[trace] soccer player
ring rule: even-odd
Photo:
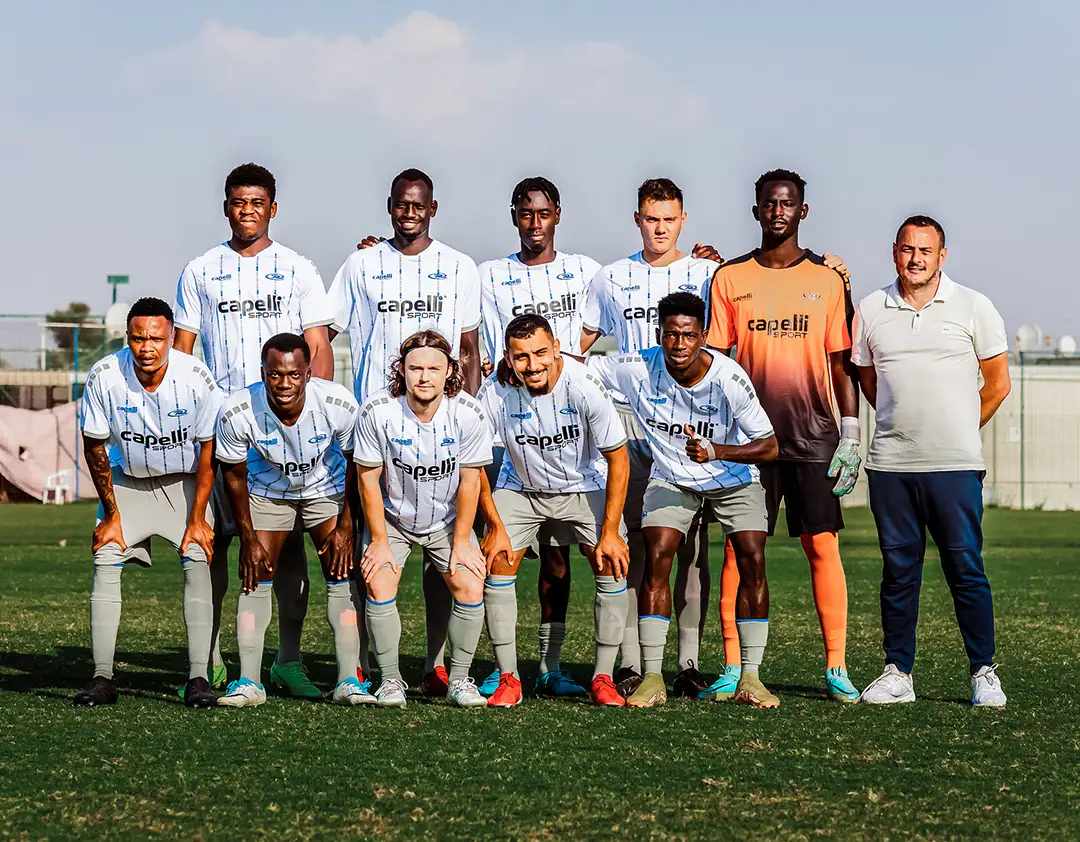
[[[681,291],[707,296],[709,280],[718,267],[719,255],[710,247],[696,247],[692,256],[679,251],[678,239],[686,219],[681,188],[667,178],[645,180],[638,190],[638,205],[633,217],[642,237],[642,251],[602,268],[591,281],[586,298],[580,347],[584,354],[602,333],[614,336],[619,354],[635,354],[656,344],[657,302],[670,293]],[[637,426],[625,398],[613,390],[612,396],[627,433],[630,462],[630,484],[625,515],[630,537],[631,565],[628,581],[631,607],[621,649],[621,668],[616,678],[621,693],[628,697],[641,683],[641,649],[637,638],[638,622],[633,608],[638,604],[637,593],[645,565],[641,504],[653,462],[644,431]],[[677,696],[694,697],[707,686],[698,669],[700,644],[709,598],[708,535],[706,523],[700,523],[690,532],[689,539],[680,549],[676,589],[676,611],[678,623],[679,672],[673,688]]]
[[[670,574],[674,555],[705,508],[733,543],[741,575],[736,608],[743,670],[734,700],[762,708],[777,708],[780,702],[757,677],[767,641],[769,600],[764,553],[766,533],[765,495],[756,465],[774,459],[779,449],[773,428],[743,369],[726,355],[704,349],[706,321],[705,302],[690,291],[672,293],[657,301],[659,347],[644,349],[637,355],[619,357],[606,365],[619,392],[626,396],[636,419],[648,438],[654,461],[643,504],[643,533],[646,549],[646,568],[639,594],[638,621],[644,668],[643,681],[626,702],[630,707],[649,707],[667,702],[661,667],[671,613]]]
[[[184,578],[184,614],[188,637],[189,675],[183,695],[186,706],[204,709],[217,703],[207,679],[212,623],[210,564],[214,539],[208,507],[214,480],[213,455],[214,428],[223,397],[206,367],[189,355],[173,350],[173,314],[167,303],[155,298],[142,298],[133,305],[127,315],[127,347],[98,361],[92,368],[86,382],[82,407],[82,430],[86,462],[100,500],[99,513],[92,541],[95,568],[91,601],[91,631],[95,673],[91,684],[73,698],[76,705],[114,704],[118,697],[113,678],[113,661],[121,611],[121,572],[128,562],[149,567],[151,536],[164,537],[179,552]]]
[[[983,480],[985,473],[979,429],[991,419],[1010,390],[1005,323],[987,296],[952,281],[941,269],[947,255],[943,226],[928,216],[913,216],[901,224],[892,249],[898,280],[861,300],[855,318],[853,360],[869,403],[877,409],[876,427],[867,458],[870,500],[884,563],[880,599],[886,667],[861,695],[864,703],[884,704],[915,701],[913,671],[921,579],[928,531],[937,546],[970,664],[973,706],[1004,707],[1007,700],[996,671],[992,594],[982,559]]]
[[[333,359],[326,327],[333,319],[320,275],[309,259],[270,239],[269,226],[277,211],[276,180],[266,168],[250,163],[237,166],[225,179],[224,213],[231,228],[231,237],[190,262],[179,278],[176,302],[176,348],[191,354],[197,335],[201,338],[204,359],[219,387],[228,395],[260,380],[260,354],[264,341],[279,333],[302,333],[311,351],[313,376],[333,380]],[[309,591],[303,535],[299,530],[289,536],[283,548],[274,587],[278,602],[279,648],[270,676],[272,682],[297,697],[318,698],[322,693],[308,678],[301,662],[301,639]],[[214,589],[213,686],[223,687],[227,678],[219,647],[221,609],[228,586],[228,548],[236,531],[223,484],[219,478],[214,497],[217,525],[214,555],[220,562],[210,566]]]
[[[241,539],[239,570],[242,591],[238,601],[237,636],[241,673],[217,704],[238,707],[263,705],[267,696],[260,677],[264,638],[271,614],[271,590],[281,549],[300,521],[317,548],[326,584],[327,618],[334,637],[338,674],[332,697],[336,704],[356,705],[375,701],[356,676],[360,648],[356,613],[350,586],[355,535],[354,516],[358,506],[355,469],[351,461],[357,405],[345,386],[311,377],[311,352],[303,336],[287,333],[268,338],[262,349],[262,380],[232,394],[223,407],[217,429],[217,458],[226,465],[225,483]]]
[[[481,304],[485,345],[484,373],[489,375],[494,369],[492,362],[503,359],[503,334],[510,321],[518,315],[533,313],[547,317],[563,352],[581,358],[582,314],[587,286],[601,265],[587,256],[556,251],[555,244],[556,227],[561,219],[561,200],[558,188],[545,177],[531,177],[518,182],[511,195],[510,216],[519,236],[519,251],[509,256],[480,264]],[[539,550],[540,564],[538,587],[540,605],[539,648],[539,672],[534,689],[537,694],[559,697],[584,695],[588,692],[561,669],[561,649],[566,633],[565,623],[571,585],[569,547],[572,536],[540,534]],[[504,447],[497,442],[492,468],[488,474],[489,484],[494,488],[503,459]],[[497,688],[500,675],[497,670],[481,685],[480,692],[490,696]]]
[[[487,380],[478,397],[495,435],[505,443],[506,458],[493,495],[484,477],[480,508],[488,527],[483,544],[490,567],[484,589],[488,627],[500,675],[498,688],[488,701],[492,707],[509,707],[521,703],[522,693],[516,658],[517,600],[515,590],[516,573],[525,552],[543,527],[561,523],[582,546],[596,576],[595,619],[595,667],[591,687],[592,701],[599,705],[622,706],[624,701],[615,688],[612,673],[629,606],[625,577],[629,560],[622,517],[629,472],[625,433],[606,390],[584,364],[563,353],[548,320],[538,314],[526,314],[513,318],[506,327],[504,360],[512,368],[513,382],[501,383],[495,376]]]
[[[461,392],[463,383],[458,362],[452,357],[450,342],[436,330],[423,330],[405,340],[393,365],[393,380],[388,390],[378,391],[363,404],[357,420],[355,455],[365,516],[364,552],[360,566],[367,586],[366,619],[382,679],[375,696],[380,707],[404,707],[406,686],[398,666],[401,623],[396,602],[402,570],[413,545],[421,547],[428,563],[440,572],[455,602],[447,628],[451,652],[447,700],[458,707],[481,707],[487,704],[468,673],[483,625],[486,563],[473,535],[483,467],[492,461],[492,435],[479,403]]]
[[[847,586],[839,549],[838,532],[843,526],[840,498],[851,491],[858,477],[860,433],[856,376],[850,362],[850,289],[840,260],[831,261],[838,269],[829,268],[825,258],[799,246],[799,227],[809,210],[805,200],[805,181],[795,172],[774,169],[756,180],[753,213],[761,228],[761,248],[723,264],[712,280],[708,345],[727,351],[736,346],[736,359],[746,371],[775,429],[780,451],[778,460],[759,469],[767,500],[769,536],[775,532],[781,501],[785,501],[788,535],[799,538],[810,567],[812,587],[825,649],[825,685],[829,698],[842,702],[856,702],[859,694],[846,675]],[[701,695],[716,701],[732,698],[740,672],[730,640],[735,637],[734,599],[739,575],[733,553],[728,549],[722,580],[722,616],[728,664],[723,675]],[[839,430],[834,415],[834,400],[841,416]]]
[[[475,395],[480,384],[479,327],[481,322],[479,278],[476,265],[469,257],[430,237],[430,225],[438,210],[431,178],[418,169],[407,169],[393,179],[386,205],[395,234],[388,242],[369,237],[365,242],[374,244],[350,254],[340,269],[328,293],[335,314],[330,336],[349,331],[355,396],[359,404],[386,387],[390,365],[405,339],[421,329],[436,329],[451,342],[451,356],[460,360],[465,391]],[[428,653],[422,689],[427,695],[446,696],[449,684],[442,656],[453,602],[439,570],[427,564],[422,572],[427,616]]]

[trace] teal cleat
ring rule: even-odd
[[[490,674],[478,688],[480,694],[486,698],[490,698],[495,693],[499,686],[501,674],[497,668],[492,674]]]
[[[830,699],[843,703],[854,703],[859,700],[860,694],[849,679],[845,668],[837,667],[827,670],[825,676],[827,693]]]
[[[719,702],[732,700],[742,675],[741,666],[727,665],[724,671],[712,685],[697,695],[699,699]]]
[[[589,694],[585,688],[579,685],[566,673],[562,671],[552,671],[538,675],[534,689],[536,695],[560,698],[567,697],[585,696]]]

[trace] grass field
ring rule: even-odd
[[[939,566],[929,564],[923,594],[916,704],[883,709],[827,703],[821,692],[821,647],[805,562],[795,541],[770,542],[771,638],[763,676],[783,697],[776,713],[700,702],[671,702],[666,708],[635,712],[529,699],[516,711],[462,711],[417,699],[402,711],[351,709],[273,698],[259,710],[188,711],[177,701],[175,687],[186,675],[179,567],[159,545],[157,569],[126,571],[117,678],[123,695],[114,709],[74,709],[70,697],[90,676],[88,602],[92,506],[0,506],[0,839],[136,838],[203,839],[439,838],[472,839],[1001,839],[1080,838],[1080,658],[1079,515],[991,511],[987,517],[987,564],[996,596],[1000,669],[1010,706],[1004,711],[971,710],[965,657]],[[850,592],[849,668],[859,687],[874,678],[882,665],[876,591],[880,563],[869,513],[852,511],[842,541]],[[584,562],[578,559],[565,659],[584,680],[591,657],[592,590]],[[407,569],[402,594],[406,679],[416,684],[422,664],[422,604],[415,565]],[[328,688],[333,679],[332,650],[319,587],[314,588],[305,644],[314,678]],[[537,612],[528,586],[519,586],[522,668],[528,684],[535,673]],[[720,666],[719,629],[713,613],[702,658],[707,673]],[[478,677],[491,667],[486,659],[473,668]],[[267,652],[277,644],[273,624]]]

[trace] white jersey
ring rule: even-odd
[[[120,466],[128,476],[145,478],[170,474],[195,472],[199,453],[199,443],[214,439],[214,428],[224,397],[207,368],[195,358],[174,349],[170,351],[164,378],[154,392],[147,392],[137,378],[130,349],[125,348],[98,361],[91,369],[86,382],[82,402],[82,431],[87,437],[109,440],[111,464]]]
[[[375,394],[361,407],[357,420],[354,462],[371,467],[382,466],[383,499],[387,517],[397,525],[415,534],[425,535],[451,525],[455,519],[461,467],[481,467],[492,462],[492,436],[483,411],[474,399],[463,393],[453,397],[444,396],[431,421],[423,422],[416,417],[404,396],[395,398],[384,390]]]
[[[331,324],[333,317],[322,281],[313,262],[276,241],[254,257],[241,257],[226,242],[216,246],[187,265],[179,279],[175,308],[175,326],[201,336],[204,360],[220,387],[227,392],[235,391],[260,380],[261,350],[265,340],[279,333],[302,334],[305,329]]]
[[[552,262],[533,266],[525,265],[514,255],[485,262],[479,266],[481,283],[483,326],[486,355],[496,364],[504,351],[504,335],[507,324],[516,316],[533,313],[543,316],[549,321],[563,351],[581,356],[580,342],[586,293],[591,280],[601,268],[599,263],[584,255],[557,252]]]
[[[356,404],[347,388],[333,382],[312,378],[307,384],[304,409],[293,425],[285,426],[268,404],[265,385],[259,382],[231,395],[224,405],[217,429],[216,457],[222,462],[233,464],[248,461],[248,494],[265,498],[295,500],[327,497],[344,492],[347,463],[345,454],[353,450]]]
[[[334,314],[333,329],[339,332],[349,331],[354,380],[354,394],[359,402],[387,387],[390,364],[398,357],[401,344],[415,332],[426,329],[436,329],[451,343],[453,358],[460,356],[460,334],[477,329],[481,322],[479,278],[475,263],[465,255],[434,240],[422,253],[412,256],[402,254],[387,242],[355,252],[346,259],[330,288],[329,297]]]
[[[499,384],[494,375],[485,382],[477,397],[489,419],[492,431],[504,444],[506,451],[496,487],[522,491],[569,493],[602,490],[606,487],[606,466],[600,452],[615,450],[626,442],[625,431],[612,402],[601,382],[583,363],[563,355],[563,370],[551,393],[533,396],[526,388]]]
[[[655,347],[634,355],[591,359],[592,366],[627,397],[634,416],[646,434],[653,457],[652,476],[685,488],[702,491],[741,486],[759,479],[757,466],[717,460],[699,464],[686,456],[687,424],[693,429],[696,438],[723,445],[742,445],[774,434],[772,425],[760,403],[745,371],[733,360],[717,352],[711,352],[713,361],[706,375],[690,389],[679,385],[668,372],[661,348]]]

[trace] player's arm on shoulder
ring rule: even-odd
[[[736,343],[734,305],[726,271],[724,266],[720,266],[714,272],[708,286],[707,306],[706,345],[721,350],[726,355]]]
[[[193,353],[194,344],[201,322],[202,301],[197,286],[197,279],[190,265],[182,273],[178,281],[174,312],[174,323],[175,331],[173,347],[187,354]]]
[[[845,262],[842,257],[826,252],[823,255],[824,264],[827,268],[831,269],[841,276],[845,282],[850,282],[851,274],[847,267]]]
[[[478,392],[483,378],[482,374],[479,347],[479,328],[475,328],[462,333],[460,337],[460,363],[464,379],[464,388],[467,393],[474,395]]]
[[[605,322],[605,307],[603,301],[603,295],[607,280],[603,267],[600,267],[589,281],[585,291],[583,312],[582,313],[583,324],[579,346],[582,355],[586,354],[599,337],[604,334]]]
[[[334,375],[334,360],[327,326],[316,326],[307,328],[303,332],[304,338],[308,345],[311,352],[311,375],[332,382]]]

